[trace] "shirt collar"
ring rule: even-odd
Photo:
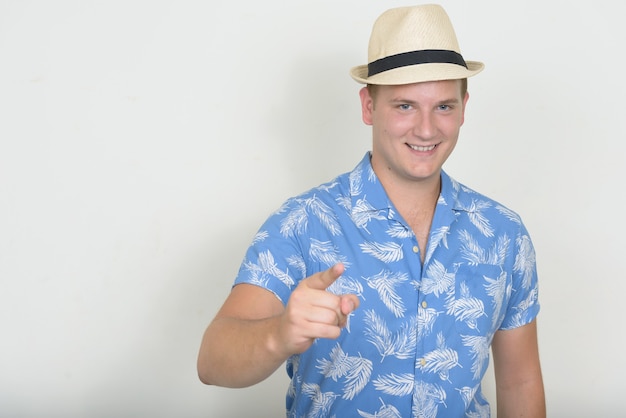
[[[476,208],[473,202],[473,196],[475,199],[475,192],[474,192],[451,177],[444,171],[442,169],[441,176],[442,185],[438,205],[442,205],[448,207],[453,211],[474,212]]]
[[[388,197],[383,187],[375,173],[371,164],[371,152],[368,151],[353,171],[349,174],[351,206],[352,213],[373,212],[378,212],[385,211],[388,217],[393,217],[395,211],[394,206]],[[441,190],[437,205],[439,211],[446,209],[456,212],[460,211],[469,212],[473,212],[472,196],[473,192],[451,177],[443,170],[441,170]]]
[[[366,212],[378,212],[385,211],[389,217],[393,212],[393,206],[373,169],[371,162],[371,153],[367,152],[361,161],[349,175],[349,185],[351,204],[351,213],[356,214]]]

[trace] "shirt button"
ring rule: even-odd
[[[419,247],[417,246],[413,246],[413,248],[412,248],[414,253],[418,253],[419,251]]]
[[[427,308],[428,305],[426,301],[422,301],[421,305],[423,309]]]
[[[422,367],[426,365],[426,360],[423,358],[420,359],[420,364]]]

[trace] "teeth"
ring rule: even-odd
[[[426,146],[422,146],[410,145],[409,143],[409,147],[417,151],[424,152],[433,150],[436,146],[437,145]]]

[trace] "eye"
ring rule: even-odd
[[[444,111],[450,110],[451,108],[451,106],[446,104],[442,104],[438,106],[438,109]]]
[[[407,111],[411,109],[413,107],[409,104],[403,103],[405,104],[400,104],[398,107],[400,110]]]

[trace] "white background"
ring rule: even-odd
[[[249,389],[235,390],[203,386],[196,377],[195,363],[201,335],[230,288],[246,248],[261,222],[287,198],[351,169],[370,147],[370,133],[360,120],[358,85],[347,76],[350,67],[364,63],[371,24],[384,9],[409,3],[397,1],[329,0],[271,1],[0,1],[0,417],[283,417],[286,377],[282,367],[270,380]],[[626,31],[618,1],[443,1],[454,24],[465,59],[485,61],[486,70],[470,80],[470,99],[459,145],[445,168],[452,176],[520,212],[536,245],[541,284],[540,347],[550,417],[624,417],[623,376],[626,370],[623,296],[626,289],[624,268],[626,225],[618,216],[624,207],[626,79],[621,58]],[[488,378],[485,386],[493,402],[493,384]]]

